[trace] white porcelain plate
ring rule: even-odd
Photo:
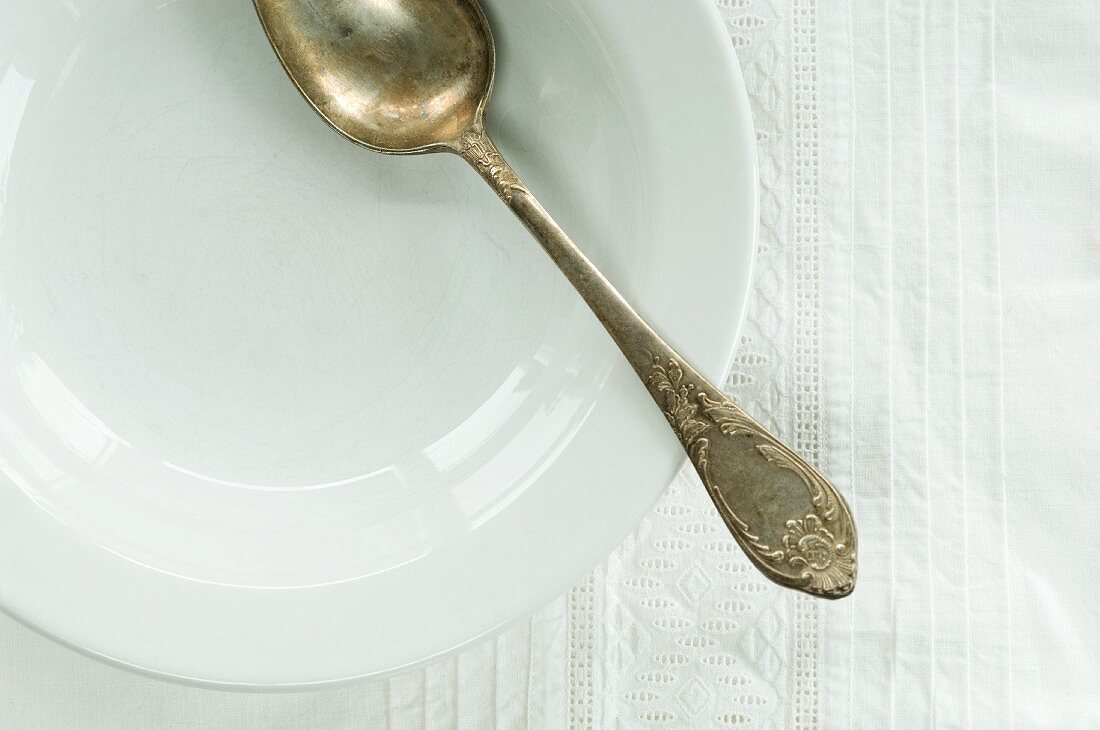
[[[489,188],[457,156],[386,157],[352,146],[330,130],[300,98],[275,59],[247,0],[0,2],[0,606],[49,636],[117,664],[183,681],[238,688],[302,688],[393,673],[491,634],[554,598],[607,554],[661,494],[684,458],[661,415],[581,301]],[[718,379],[729,363],[748,288],[756,219],[754,143],[744,90],[727,35],[710,0],[494,0],[486,4],[498,43],[500,76],[487,121],[501,148],[550,211],[664,335],[706,374]]]

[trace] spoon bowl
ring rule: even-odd
[[[492,89],[495,55],[490,27],[479,5],[468,0],[336,0],[322,1],[280,0],[256,3],[260,19],[284,68],[307,100],[330,125],[352,141],[376,151],[393,154],[411,154],[452,148],[465,130],[479,123]]]

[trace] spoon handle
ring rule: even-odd
[[[836,599],[850,594],[854,587],[856,571],[856,531],[848,505],[832,485],[816,470],[744,412],[686,362],[639,315],[551,218],[499,153],[479,123],[465,133],[456,149],[488,182],[534,236],[592,309],[632,365],[682,444],[730,532],[757,568],[778,584],[818,596]]]

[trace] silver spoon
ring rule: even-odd
[[[839,598],[853,591],[856,571],[856,530],[847,504],[827,480],[708,382],[650,328],[553,220],[507,164],[487,135],[482,118],[494,84],[495,52],[490,26],[476,0],[254,0],[261,22],[286,71],[307,100],[330,125],[354,143],[387,154],[450,152],[460,155],[478,171],[538,241],[596,314],[644,383],[678,437],[733,536],[762,574],[779,584],[819,596]]]

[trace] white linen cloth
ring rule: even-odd
[[[757,124],[761,163],[762,219],[757,286],[730,391],[830,475],[852,503],[860,529],[861,571],[856,594],[845,602],[823,603],[777,589],[759,578],[725,535],[694,475],[686,471],[640,528],[591,576],[537,616],[481,647],[391,681],[327,692],[271,696],[222,693],[168,685],[97,664],[0,618],[0,729],[587,727],[1100,727],[1100,591],[1094,578],[1100,505],[1094,484],[1100,463],[1100,5],[1092,0],[1037,4],[1015,0],[717,0],[744,68]]]

